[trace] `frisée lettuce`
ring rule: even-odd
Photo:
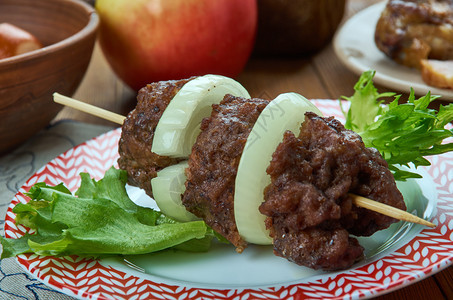
[[[354,87],[355,93],[350,97],[342,97],[351,103],[348,111],[343,110],[346,120],[345,127],[358,133],[367,147],[375,147],[389,164],[389,169],[393,171],[396,180],[421,177],[417,174],[401,170],[398,165],[430,166],[430,162],[424,156],[442,154],[453,150],[453,143],[444,143],[445,139],[453,136],[452,130],[444,127],[453,119],[453,104],[441,106],[438,111],[428,107],[430,103],[439,97],[433,96],[429,93],[417,99],[412,88],[407,102],[399,104],[400,95],[392,93],[385,93],[379,94],[373,84],[374,71],[368,71],[363,73]],[[395,97],[388,105],[383,105],[383,97]]]

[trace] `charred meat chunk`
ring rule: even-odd
[[[363,249],[350,234],[358,236],[368,236],[379,230],[386,228],[397,220],[353,205],[349,193],[359,195],[405,210],[405,204],[386,162],[376,150],[365,147],[359,135],[344,128],[342,124],[333,118],[322,118],[313,113],[307,113],[298,138],[290,131],[285,133],[283,141],[274,153],[267,171],[271,178],[271,183],[265,190],[263,203],[260,207],[260,212],[266,215],[266,227],[270,229],[275,254],[301,265],[316,269],[332,270],[348,268],[363,255]]]
[[[145,190],[148,195],[152,197],[151,179],[155,177],[158,171],[166,167],[177,163],[179,160],[165,156],[161,156],[151,151],[154,134],[158,122],[169,103],[178,92],[190,79],[175,81],[163,81],[149,84],[138,92],[136,108],[129,113],[123,124],[121,136],[119,143],[119,156],[118,163],[120,168],[126,170],[128,174],[128,180],[131,185],[137,186]]]
[[[420,59],[426,59],[449,60],[453,59],[453,0],[390,0],[381,15],[376,26],[375,37],[376,46],[389,57],[398,63],[411,67],[420,68]]]
[[[234,200],[235,180],[240,159],[248,136],[261,112],[270,101],[259,99],[248,99],[226,95],[219,105],[214,105],[211,116],[202,120],[201,131],[192,150],[189,160],[189,166],[186,172],[187,177],[186,188],[182,200],[188,211],[204,219],[206,223],[236,246],[239,253],[246,247],[245,241],[240,237],[235,223],[234,210]]]

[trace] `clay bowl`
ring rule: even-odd
[[[291,57],[297,57],[311,55],[319,51],[330,42],[335,32],[343,17],[346,3],[346,0],[281,0],[277,1],[273,0],[258,0],[258,27],[256,41],[253,55],[262,56]]]
[[[1,0],[0,5],[0,22],[8,22],[28,31],[37,37],[43,45],[43,48],[8,58],[0,59],[0,153],[4,153],[23,142],[41,129],[47,126],[63,106],[53,103],[52,94],[56,92],[70,96],[75,92],[83,77],[90,61],[95,41],[99,21],[93,7],[81,1],[73,0]]]

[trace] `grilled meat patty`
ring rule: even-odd
[[[260,212],[267,216],[266,225],[270,230],[275,253],[296,263],[316,269],[334,270],[347,268],[362,256],[363,250],[356,239],[348,235],[368,236],[379,230],[386,228],[397,220],[353,205],[349,193],[356,194],[405,210],[405,204],[385,161],[377,151],[365,147],[359,135],[344,128],[342,124],[333,118],[322,118],[313,113],[307,113],[298,138],[291,132],[286,132],[283,140],[274,153],[267,172],[271,177],[271,183],[264,192],[264,202],[260,207]]]
[[[214,105],[211,116],[202,120],[201,131],[192,150],[189,160],[189,166],[186,172],[187,177],[186,188],[182,200],[188,211],[204,219],[206,223],[236,246],[239,253],[247,246],[245,242],[240,236],[236,226],[234,214],[234,199],[235,180],[239,163],[248,135],[261,112],[269,102],[269,100],[255,99],[248,99],[226,95],[219,105]]]
[[[128,180],[131,185],[137,186],[145,190],[148,195],[152,197],[151,179],[155,177],[158,171],[168,166],[175,164],[181,160],[165,156],[161,156],[151,151],[154,134],[158,122],[169,103],[182,87],[193,78],[175,81],[163,81],[149,84],[138,92],[136,108],[129,113],[123,124],[121,136],[119,143],[119,152],[120,156],[118,160],[119,167],[127,171],[128,175]]]

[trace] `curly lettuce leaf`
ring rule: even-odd
[[[170,248],[176,248],[188,251],[206,251],[210,246],[211,239],[214,235],[211,229],[202,221],[181,223],[167,217],[158,211],[138,206],[128,197],[125,187],[126,181],[125,171],[116,169],[112,167],[106,173],[104,178],[98,181],[92,180],[86,172],[81,174],[82,181],[80,187],[73,196],[64,185],[49,186],[44,183],[36,183],[27,194],[31,199],[27,204],[20,203],[15,206],[13,210],[16,215],[16,223],[35,230],[33,234],[27,234],[18,239],[0,238],[3,247],[2,258],[15,256],[19,254],[32,252],[41,255],[74,255],[96,257],[115,254],[143,254]]]
[[[404,180],[408,178],[416,178],[421,176],[414,173],[400,170],[397,165],[408,165],[412,164],[416,167],[430,165],[429,161],[424,157],[445,153],[453,150],[453,143],[445,143],[444,140],[453,136],[452,130],[444,128],[453,118],[453,105],[440,106],[439,111],[429,108],[429,104],[437,98],[429,93],[422,97],[416,99],[413,89],[406,103],[399,104],[400,95],[388,94],[379,94],[373,85],[374,71],[368,71],[363,73],[355,87],[355,92],[352,97],[342,97],[350,102],[350,109],[344,113],[346,118],[345,127],[355,131],[361,136],[366,146],[376,148],[387,162],[396,180]],[[387,105],[383,105],[380,99],[388,96],[394,96],[394,100]]]
[[[396,95],[393,93],[379,93],[373,84],[374,71],[367,71],[363,73],[354,87],[354,94],[350,97],[343,96],[342,98],[350,102],[349,110],[346,113],[340,101],[340,106],[346,118],[345,127],[356,132],[362,132],[375,121],[376,117],[382,113],[382,106],[383,100],[379,99]]]

